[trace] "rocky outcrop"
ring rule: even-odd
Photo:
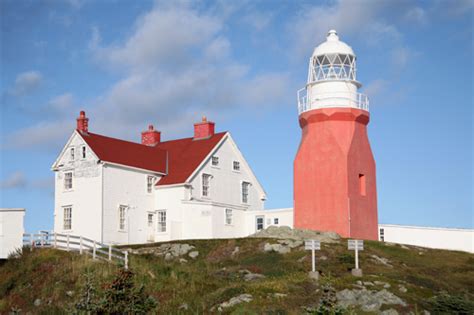
[[[407,304],[401,299],[392,293],[384,289],[380,291],[374,291],[362,289],[363,290],[352,290],[346,289],[336,293],[337,301],[338,306],[345,307],[343,308],[358,306],[365,312],[375,312],[379,311],[382,305],[397,305],[406,306]]]
[[[332,243],[339,241],[340,237],[337,233],[333,232],[324,232],[316,231],[301,229],[291,229],[290,227],[284,226],[279,227],[271,226],[267,228],[249,236],[249,237],[262,238],[271,238],[291,240],[307,240],[312,239],[317,240],[321,242]]]

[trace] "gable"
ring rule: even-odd
[[[53,170],[59,167],[64,166],[70,166],[74,161],[71,160],[70,149],[74,147],[75,157],[75,161],[94,160],[98,160],[98,158],[95,154],[78,133],[77,131],[74,131],[68,140],[55,161],[51,167]],[[86,157],[84,160],[81,156],[81,149],[84,145],[86,148]]]

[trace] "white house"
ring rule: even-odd
[[[9,255],[17,249],[22,248],[23,244],[24,222],[25,209],[21,208],[0,208],[0,259],[6,259]]]
[[[161,133],[150,126],[142,135],[142,143],[129,142],[92,133],[88,129],[88,119],[82,111],[77,121],[77,128],[72,134],[52,167],[55,177],[54,232],[85,236],[103,243],[122,244],[139,243],[183,239],[244,237],[270,225],[292,225],[292,216],[284,215],[278,217],[279,211],[264,211],[265,192],[229,133],[214,133],[214,124],[204,117],[202,122],[195,124],[193,137],[161,142]]]

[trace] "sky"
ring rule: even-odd
[[[367,129],[377,165],[378,210],[380,223],[446,227],[473,228],[473,42],[473,1],[340,0],[336,1],[231,1],[21,0],[2,0],[0,4],[1,37],[0,42],[0,207],[26,207],[25,230],[29,232],[53,228],[54,178],[51,166],[75,128],[75,120],[80,110],[86,110],[91,132],[139,142],[142,131],[151,123],[161,131],[163,140],[192,136],[193,126],[204,115],[216,123],[216,131],[229,131],[267,192],[266,208],[293,207],[293,160],[301,138],[295,92],[306,84],[308,60],[315,46],[324,40],[329,29],[337,29],[340,39],[351,45],[357,55],[358,79],[363,85],[360,91],[369,95],[371,121]]]

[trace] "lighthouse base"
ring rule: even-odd
[[[300,115],[299,122],[302,129],[302,138],[299,149],[294,162],[294,227],[322,231],[334,231],[344,237],[372,240],[378,240],[378,229],[375,163],[368,139],[366,127],[369,121],[369,115],[367,111],[351,108],[325,108],[305,112]]]

